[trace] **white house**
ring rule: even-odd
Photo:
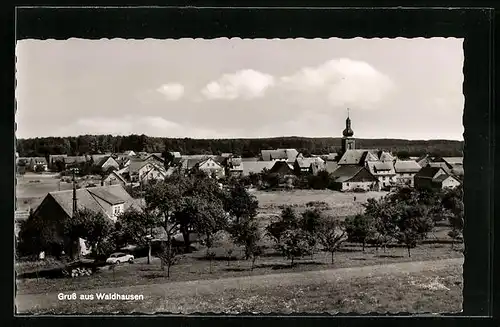
[[[217,178],[219,178],[225,176],[225,169],[217,162],[212,158],[208,158],[204,160],[199,162],[195,165],[195,169],[197,169],[206,173],[211,177],[214,173]]]
[[[422,168],[416,161],[412,160],[396,160],[394,167],[396,174],[396,183],[400,185],[407,185],[413,187],[414,185],[414,177]]]
[[[383,161],[367,161],[366,166],[371,174],[377,178],[379,182],[380,188],[388,187],[396,183],[396,174],[393,163],[389,161],[381,162]]]

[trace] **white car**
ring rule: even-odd
[[[111,264],[118,264],[127,262],[132,263],[134,262],[134,256],[129,254],[118,252],[120,253],[114,253],[110,255],[110,256],[106,261],[106,263]]]

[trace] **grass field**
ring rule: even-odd
[[[324,202],[330,208],[324,212],[332,216],[343,217],[357,214],[363,212],[363,204],[370,198],[379,198],[388,193],[386,192],[347,193],[328,190],[295,190],[291,191],[255,191],[251,193],[256,196],[259,203],[259,212],[263,214],[279,214],[284,206],[291,206],[299,210],[304,210],[309,202]]]
[[[111,313],[187,313],[206,312],[236,314],[241,313],[340,313],[396,313],[400,312],[415,313],[455,313],[461,311],[462,297],[462,272],[461,261],[449,260],[443,262],[419,262],[412,266],[400,264],[381,266],[369,266],[359,270],[343,269],[237,278],[228,278],[209,281],[183,282],[164,285],[160,284],[148,286],[129,286],[118,289],[105,289],[81,290],[74,293],[78,298],[84,294],[94,294],[98,292],[115,292],[140,295],[145,297],[138,301],[106,301],[94,299],[90,301],[75,300],[71,301],[57,301],[57,293],[34,296],[20,296],[16,301],[18,312],[66,314]]]

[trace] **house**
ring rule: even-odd
[[[63,158],[64,166],[66,168],[74,167],[75,166],[86,163],[88,160],[87,156],[68,156]]]
[[[273,161],[278,160],[290,162],[294,162],[295,160],[299,155],[298,151],[295,149],[278,149],[274,150],[261,150],[261,160],[264,161]]]
[[[440,160],[445,163],[448,168],[450,169],[450,173],[456,177],[460,178],[459,179],[463,178],[464,173],[463,162],[463,157],[444,157],[440,158]]]
[[[414,185],[414,177],[422,168],[416,161],[412,160],[396,160],[394,167],[396,174],[396,183],[400,185],[407,185],[413,187]]]
[[[396,183],[396,173],[392,161],[367,161],[366,166],[371,174],[377,178],[379,182],[380,187],[383,188],[388,187]]]
[[[132,198],[121,185],[113,185],[111,186],[105,186],[88,188],[84,188],[76,190],[76,204],[78,210],[85,209],[101,213],[112,221],[115,222],[119,214],[131,207],[139,208],[140,201]],[[33,212],[34,219],[39,219],[49,230],[63,230],[63,225],[65,220],[73,218],[73,190],[66,190],[64,191],[49,192],[38,207]],[[78,249],[82,255],[88,253],[84,241],[80,239]],[[61,253],[62,248],[42,249],[48,251]],[[63,236],[61,233],[58,237],[63,240]]]
[[[338,167],[331,175],[333,180],[333,185],[336,190],[343,191],[351,191],[359,189],[366,190],[375,190],[379,189],[378,180],[375,176],[373,176],[367,168],[363,166],[355,165],[343,165]]]
[[[29,163],[29,169],[32,171],[45,171],[49,168],[48,167],[47,159],[43,157],[31,157]]]
[[[142,161],[140,166],[134,171],[129,170],[131,181],[143,183],[147,183],[149,181],[153,179],[160,180],[164,180],[166,177],[166,169],[162,166],[150,161]],[[129,168],[132,168],[132,164]]]
[[[274,166],[275,162],[273,161],[243,161],[242,159],[242,176],[247,176],[251,174],[251,173],[256,174],[260,173],[265,169],[269,170]]]
[[[285,161],[284,161],[279,160],[274,162],[273,166],[270,168],[269,172],[271,173],[278,174],[282,176],[292,175],[294,172],[294,166],[291,164]]]
[[[64,164],[64,158],[68,156],[66,154],[62,154],[60,155],[49,155],[49,159],[48,166],[49,169],[54,169],[56,164],[56,162],[63,162]]]
[[[208,158],[203,160],[196,163],[193,169],[197,170],[202,171],[210,176],[211,176],[215,175],[216,178],[220,178],[224,176],[225,176],[225,171],[224,167],[212,158]]]
[[[106,186],[115,185],[119,184],[123,186],[127,185],[127,181],[121,174],[116,171],[113,171],[105,177],[102,182],[103,186]]]
[[[242,176],[243,172],[243,165],[242,158],[236,157],[229,157],[226,163],[226,174],[229,176]]]
[[[392,163],[395,161],[395,157],[390,154],[389,152],[385,151],[381,150],[383,151],[378,151],[377,154],[379,161],[384,162],[388,162]]]
[[[182,159],[182,156],[180,152],[170,152],[170,153],[172,157],[172,162],[170,164],[175,166],[179,165]]]
[[[157,164],[163,165],[164,166],[165,161],[161,153],[154,153],[147,156],[145,160],[153,162]]]
[[[119,163],[111,156],[105,156],[103,157],[97,161],[94,161],[95,166],[96,166],[102,169],[102,171],[108,171],[109,169],[113,169],[118,170],[120,167]]]
[[[379,159],[377,155],[378,150],[354,149],[347,149],[340,158],[338,162],[339,165],[354,165],[365,166],[367,161],[378,161]]]
[[[135,152],[131,150],[126,150],[128,151],[124,151],[123,154],[124,155],[130,157],[135,156],[136,154]]]
[[[309,173],[315,174],[320,170],[324,170],[326,169],[326,165],[324,160],[319,157],[314,157],[310,158],[297,158],[294,163],[293,166],[294,171],[296,175],[307,174],[311,174]]]
[[[449,174],[441,167],[436,167],[428,166],[422,168],[414,177],[414,184],[416,188],[435,188],[433,189],[454,188],[462,183],[455,177]]]

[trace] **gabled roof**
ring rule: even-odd
[[[393,164],[390,162],[372,161],[368,161],[367,164],[369,170],[371,174],[376,174],[380,172],[384,172],[395,173]]]
[[[123,177],[121,174],[124,170],[123,169],[119,171],[112,171],[108,176],[108,177],[112,175],[113,176],[115,177],[125,184],[127,184],[127,182]]]
[[[302,168],[308,168],[313,164],[325,165],[325,161],[322,159],[318,157],[315,157],[311,158],[307,158],[297,159],[295,160],[299,167]]]
[[[114,185],[110,186],[104,186],[80,189],[76,190],[76,193],[78,209],[88,209],[97,212],[102,212],[106,215],[106,212],[96,199],[96,197],[101,199],[109,203],[123,203],[126,211],[128,207],[136,205],[136,201],[129,195],[121,185]],[[71,190],[51,192],[46,196],[53,198],[55,201],[64,211],[69,217],[73,217],[73,191]],[[42,204],[35,209],[35,214],[43,204],[43,200]]]
[[[445,162],[430,162],[426,165],[428,166],[438,168],[442,168],[445,172],[450,173],[451,173],[451,170]]]
[[[88,189],[88,192],[93,195],[110,204],[113,205],[121,204],[125,202],[125,200],[111,193],[107,190],[102,188],[91,188],[93,189]]]
[[[198,162],[196,165],[197,166],[201,166],[206,163],[208,162],[212,162],[218,165],[220,169],[221,168],[223,167],[218,162],[212,158],[207,158],[203,160]]]
[[[181,161],[181,165],[183,169],[185,169],[189,170],[193,168],[200,162],[204,160],[205,159],[188,158],[190,159],[184,159]]]
[[[414,176],[417,178],[425,178],[432,179],[438,172],[442,171],[445,173],[447,172],[445,171],[441,167],[437,167],[427,166],[425,167],[424,167]]]
[[[339,166],[337,162],[333,161],[326,161],[325,165],[326,167],[326,171],[330,173],[333,173]]]
[[[221,153],[221,156],[224,157],[231,157],[234,155],[231,153]]]
[[[390,162],[394,161],[394,157],[388,152],[384,151],[380,151],[378,154],[379,160],[385,162]]]
[[[340,183],[348,181],[354,177],[363,170],[366,170],[366,168],[362,166],[356,165],[342,165],[332,173],[332,177],[335,181]],[[375,182],[376,178],[372,176]]]
[[[458,165],[463,165],[463,157],[442,157],[442,159],[443,161],[451,166]]]
[[[343,154],[338,163],[341,165],[364,165],[364,162],[369,161],[377,161],[379,157],[375,156],[378,150],[376,150],[353,149],[355,150],[348,150]]]
[[[273,150],[261,150],[261,157],[263,161],[277,160],[281,160],[286,159],[284,160],[292,161],[296,159],[299,153],[296,149],[277,149]]]
[[[116,162],[115,159],[110,156],[103,156],[103,157],[98,160],[99,161],[94,161],[96,166],[100,166],[99,167],[105,164],[110,158],[114,161]]]
[[[85,156],[68,156],[63,158],[64,163],[69,164],[83,163],[87,162],[87,157]]]
[[[395,164],[394,165],[395,171],[398,173],[417,173],[422,168],[416,161],[410,160],[396,160]]]

